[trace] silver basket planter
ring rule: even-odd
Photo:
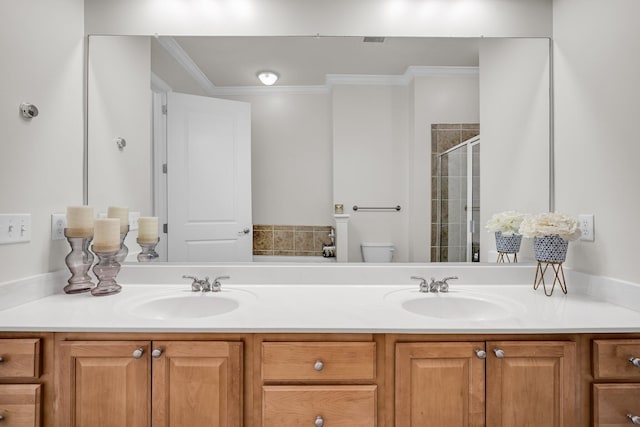
[[[561,263],[565,261],[569,242],[557,235],[548,235],[541,237],[534,237],[534,244],[535,256],[537,261],[557,263]]]
[[[520,249],[522,239],[522,235],[518,234],[507,235],[503,235],[502,232],[495,232],[496,248],[498,252],[507,253],[518,253]]]

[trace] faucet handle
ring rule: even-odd
[[[231,278],[231,277],[227,275],[225,276],[219,276],[214,279],[211,289],[214,292],[220,292],[221,290],[221,284],[220,280],[226,280]]]
[[[449,280],[458,279],[458,277],[457,276],[453,276],[442,279],[440,286],[440,292],[448,292],[449,288],[449,284],[446,282]]]
[[[425,278],[417,276],[411,276],[411,279],[416,280],[420,280],[420,285],[419,283],[420,288],[420,292],[428,292],[429,290],[427,283]]]
[[[191,287],[193,292],[196,292],[201,290],[201,281],[195,276],[183,275],[182,277],[186,279],[191,279],[192,281]]]

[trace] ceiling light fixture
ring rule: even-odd
[[[265,85],[270,86],[274,84],[275,84],[279,77],[280,76],[276,73],[272,71],[262,71],[257,74],[258,79]]]

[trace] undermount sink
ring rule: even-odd
[[[507,318],[516,314],[520,305],[514,301],[508,301],[492,296],[477,295],[473,293],[461,292],[437,293],[424,293],[413,291],[401,293],[396,291],[394,297],[403,309],[412,313],[428,317],[451,320],[494,320]]]
[[[139,302],[129,307],[128,312],[132,315],[143,318],[163,320],[168,319],[190,319],[211,317],[231,312],[239,308],[240,304],[237,299],[226,296],[219,293],[186,292],[180,295],[165,295],[153,298],[145,301]]]

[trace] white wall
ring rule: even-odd
[[[330,101],[329,94],[274,93],[224,97],[250,103],[252,111],[252,202],[253,224],[308,225],[333,225],[332,162]]]
[[[406,261],[408,256],[407,250],[408,154],[409,108],[407,87],[400,86],[338,85],[333,88],[332,106],[333,122],[333,170],[334,174],[333,191],[334,204],[339,203],[345,205],[345,213],[351,214],[349,225],[349,262],[361,261],[360,245],[362,241],[385,243],[390,242],[396,244],[395,261]],[[352,211],[353,205],[364,206],[394,206],[399,205],[403,208],[400,212],[392,211],[376,212]]]
[[[86,18],[86,30],[88,34],[110,34],[151,35],[156,33],[168,35],[316,35],[349,35],[424,36],[549,37],[552,29],[551,0],[382,0],[218,0],[196,1],[174,0],[85,0]]]
[[[106,37],[89,37],[88,87],[88,175],[89,205],[94,206],[97,212],[106,212],[108,206],[124,206],[145,216],[152,215],[152,187],[151,164],[152,153],[151,128],[150,51],[149,37],[110,36]],[[116,137],[124,137],[127,145],[121,151],[115,143]],[[131,232],[130,241],[135,245],[135,232]]]
[[[481,261],[495,261],[488,259],[488,252],[495,249],[495,238],[483,228],[492,214],[512,209],[531,214],[549,211],[549,42],[545,39],[487,39],[481,41],[480,56],[480,126],[481,131],[480,162],[480,195],[481,199],[480,232]],[[531,253],[526,251],[532,244],[523,242],[523,256],[529,257]]]
[[[479,83],[477,74],[470,75],[451,75],[419,77],[414,80],[413,99],[413,135],[410,150],[410,211],[409,261],[424,262],[430,260],[431,228],[431,125],[442,123],[479,123]]]
[[[0,127],[2,131],[0,146],[0,213],[32,213],[32,242],[0,246],[0,282],[29,276],[64,268],[64,259],[69,249],[67,241],[50,241],[50,213],[65,212],[66,206],[82,204],[83,134],[83,0],[32,0],[25,2],[4,1],[0,3],[0,48],[3,56],[0,71]],[[39,109],[40,115],[30,121],[24,120],[19,112],[19,105],[25,101],[35,104]]]
[[[573,242],[569,246],[568,264],[581,271],[640,283],[638,215],[640,211],[640,192],[637,187],[640,182],[640,145],[638,141],[638,120],[640,116],[640,80],[637,73],[640,68],[640,29],[637,19],[640,14],[640,3],[636,0],[554,0],[554,68],[555,102],[556,205],[558,211],[574,215],[590,213],[595,215],[595,242]]]

